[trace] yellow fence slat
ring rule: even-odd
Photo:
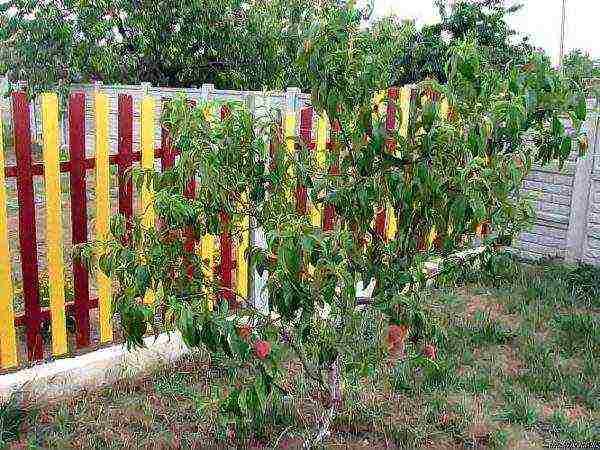
[[[401,136],[406,137],[408,136],[409,121],[410,117],[411,95],[411,90],[410,86],[405,86],[401,88],[400,97],[400,101],[401,119],[400,132]]]
[[[249,226],[249,218],[246,214],[241,224],[242,233],[240,241],[237,247],[236,278],[236,285],[237,293],[244,298],[248,298],[248,264],[247,251],[249,247],[249,239],[250,235]],[[245,194],[241,202],[245,205],[247,203]]]
[[[397,223],[395,211],[392,205],[388,203],[386,207],[385,239],[388,241],[395,239],[397,228]],[[400,128],[404,127],[403,126],[405,117],[409,118],[408,117],[407,108],[405,111],[404,99],[406,87],[403,87],[400,91],[400,107],[402,111],[400,115],[402,121],[400,124]]]
[[[296,138],[296,119],[295,110],[290,111],[286,112],[284,120],[284,128],[285,144],[289,156],[294,155],[295,150]],[[290,175],[294,176],[295,172],[292,167],[290,170]],[[289,195],[293,195],[292,191]]]
[[[318,117],[317,122],[316,146],[315,150],[316,154],[317,169],[321,171],[327,171],[326,162],[326,147],[327,143],[328,121],[324,112],[323,115]],[[321,227],[322,223],[322,211],[313,204],[311,208],[311,214],[312,222],[315,227]]]
[[[289,156],[293,156],[295,151],[296,135],[296,118],[294,110],[286,111],[284,118],[284,131],[285,145]],[[290,167],[288,172],[291,177],[295,177],[295,172],[294,167]],[[287,195],[290,199],[294,198],[295,192],[294,190],[290,190]]]
[[[386,239],[389,241],[394,240],[396,235],[397,229],[397,221],[394,209],[390,204],[387,208],[386,229]]]
[[[17,355],[16,334],[14,323],[13,288],[11,274],[11,265],[8,236],[6,186],[4,169],[5,163],[3,141],[4,143],[3,134],[2,123],[0,120],[0,236],[0,358],[2,369],[8,369],[16,367],[18,363]]]
[[[96,151],[96,236],[98,240],[107,240],[109,235],[110,197],[109,198],[110,182],[109,151],[109,117],[108,98],[106,94],[96,92],[94,98],[96,139],[95,143]],[[111,295],[111,280],[99,270],[97,279],[99,304],[100,342],[104,344],[113,340],[113,329],[111,321],[112,302]]]
[[[207,234],[203,236],[201,244],[201,257],[204,263],[203,267],[205,283],[209,283],[213,280],[214,276],[213,268],[214,268],[215,239],[214,235]],[[209,307],[211,310],[215,300],[211,298],[209,303]]]
[[[141,136],[141,165],[143,169],[154,170],[154,162],[155,150],[154,145],[155,115],[154,108],[155,104],[154,99],[147,95],[143,97],[141,104],[140,130]],[[141,194],[142,214],[142,224],[147,230],[155,227],[155,215],[153,203],[154,197],[153,189],[146,183],[144,183]],[[151,291],[147,291],[143,303],[150,304],[154,303],[155,297],[155,293]]]
[[[61,200],[58,113],[58,96],[53,93],[46,93],[41,96],[43,139],[44,174],[46,198],[46,230],[50,308],[51,314],[52,346],[53,355],[58,356],[66,354],[68,350],[67,342],[65,305],[63,243],[62,232],[62,211]]]
[[[288,111],[285,116],[285,129],[286,147],[290,155],[294,153],[295,149],[296,124],[296,116],[294,111]]]
[[[154,157],[155,153],[154,144],[154,127],[155,123],[154,100],[151,96],[146,96],[142,99],[141,106],[141,122],[140,126],[141,134],[141,165],[143,169],[148,169],[152,170],[154,167]],[[143,223],[146,228],[153,228],[155,223],[155,217],[153,205],[153,190],[145,183],[142,189],[142,197]]]
[[[449,104],[447,99],[445,98],[441,101],[440,108],[440,116],[444,119],[446,119],[448,116],[449,108]]]
[[[383,90],[376,93],[373,98],[372,102],[373,108],[373,122],[379,120],[386,115],[386,110],[387,91]]]

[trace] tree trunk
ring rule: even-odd
[[[329,367],[327,381],[329,385],[329,405],[322,418],[320,427],[314,438],[305,442],[304,448],[307,449],[318,447],[325,439],[329,437],[331,433],[329,428],[334,417],[342,402],[341,377],[340,365],[341,366],[340,358],[339,354]]]

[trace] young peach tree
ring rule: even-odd
[[[491,249],[507,243],[530,223],[534,215],[527,198],[520,194],[521,182],[534,163],[564,162],[577,143],[584,150],[587,142],[578,132],[586,113],[585,102],[540,53],[531,55],[527,63],[500,74],[471,41],[461,42],[448,56],[446,85],[429,80],[414,86],[409,117],[396,113],[394,129],[387,126],[384,107],[373,102],[377,94],[388,89],[395,43],[403,39],[394,23],[383,21],[369,28],[362,12],[351,5],[327,6],[321,19],[307,25],[298,60],[310,82],[312,107],[331,122],[330,142],[325,165],[302,139],[296,141],[296,152],[289,152],[278,120],[239,103],[227,103],[221,119],[217,114],[222,105],[207,102],[193,106],[182,99],[172,102],[162,119],[182,157],[165,173],[137,170],[132,174],[138,183],[153,187],[157,227],[145,228],[139,218],[128,224],[120,215],[113,218],[111,240],[88,245],[81,253],[116,281],[115,309],[129,344],[139,347],[148,328],[179,331],[188,346],[204,348],[238,376],[220,405],[224,417],[240,426],[263,414],[277,395],[294,395],[295,389],[282,365],[287,358],[299,361],[322,406],[323,419],[306,445],[314,445],[327,437],[331,421],[343,400],[343,378],[357,366],[349,363],[356,322],[366,308],[378,311],[388,324],[379,352],[395,359],[413,359],[418,364],[435,364],[439,330],[429,318],[421,296],[427,281],[426,261],[439,260],[441,270],[452,267],[458,252],[470,248],[477,231],[483,227],[492,231],[484,241]],[[222,285],[189,240],[227,232],[236,240],[249,231],[247,218],[266,235],[266,248],[251,246],[245,254],[253,268],[267,276],[268,308]],[[317,227],[293,196],[298,186],[308,187],[311,204],[328,215],[329,227]],[[384,209],[397,220],[395,233],[382,233],[375,218]],[[197,180],[196,197],[185,196],[190,180]],[[374,288],[368,295],[357,291],[358,284]],[[151,290],[154,302],[143,301]],[[397,125],[408,120],[405,132]]]

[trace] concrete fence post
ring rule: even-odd
[[[150,95],[150,91],[152,87],[152,84],[148,82],[144,82],[140,83],[141,92],[141,96],[144,97]]]
[[[289,114],[296,113],[299,108],[299,95],[301,94],[301,90],[296,87],[291,87],[286,90],[285,95],[285,102],[284,107],[282,112],[285,116],[285,114]]]
[[[203,84],[201,88],[201,97],[203,101],[207,101],[210,100],[210,97],[215,88],[213,84]]]
[[[265,270],[260,275],[256,267],[250,267],[249,282],[249,296],[251,301],[256,308],[263,313],[267,314],[269,310],[269,297],[266,287],[268,278],[268,274]],[[250,248],[254,248],[267,249],[266,237],[263,229],[257,225],[256,217],[250,217],[249,223],[250,225]],[[266,99],[264,93],[251,93],[246,96],[246,105],[253,117],[263,114],[266,106]],[[265,145],[269,145],[268,140],[263,136]],[[265,164],[265,161],[255,161],[255,163],[260,163]]]
[[[572,193],[569,223],[567,234],[567,244],[565,254],[565,258],[567,262],[574,262],[582,260],[584,256],[588,238],[588,217],[590,204],[591,182],[591,177],[594,164],[594,159],[595,147],[598,140],[598,131],[596,114],[589,114],[584,124],[584,128],[587,132],[587,136],[590,144],[587,155],[577,159]],[[588,110],[592,110],[596,104],[590,100],[588,103]]]

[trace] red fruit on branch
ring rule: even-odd
[[[256,355],[259,359],[266,359],[269,355],[271,351],[271,343],[267,341],[263,340],[259,340],[254,343],[254,351]]]
[[[447,115],[447,121],[451,123],[455,122],[458,118],[459,117],[458,113],[454,108],[450,107],[449,107]]]
[[[449,414],[445,413],[442,413],[440,417],[440,424],[445,427],[446,426],[448,425],[450,421],[450,417]]]
[[[227,437],[230,442],[231,442],[235,441],[236,437],[236,433],[235,429],[231,428],[228,428],[227,431]]]
[[[388,332],[386,338],[388,349],[390,352],[399,346],[399,345],[403,344],[405,340],[408,333],[408,327],[401,325],[389,325]]]
[[[536,66],[534,62],[530,62],[524,65],[523,66],[523,71],[526,72],[533,72],[536,68]]]
[[[431,344],[426,344],[424,347],[423,351],[423,355],[428,358],[432,360],[435,360],[437,356],[437,349],[435,345]]]
[[[237,329],[237,333],[240,338],[245,341],[248,341],[251,335],[252,331],[252,329],[250,325],[247,324],[242,326]]]

